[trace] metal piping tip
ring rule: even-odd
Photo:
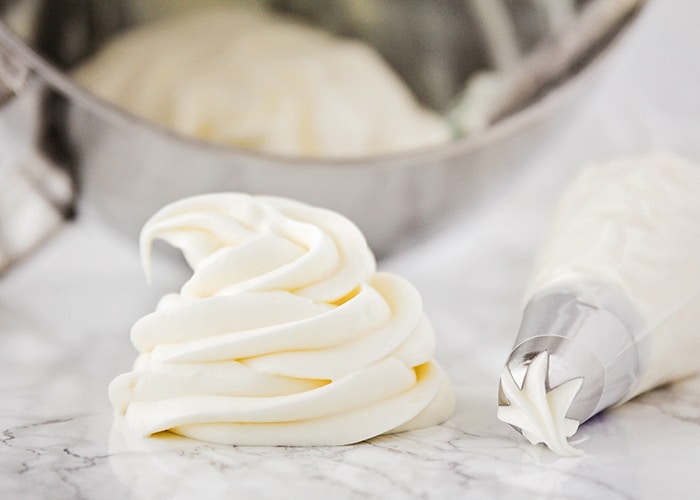
[[[594,415],[601,402],[605,386],[605,369],[597,357],[583,345],[565,337],[547,335],[530,338],[518,345],[511,354],[505,368],[514,382],[522,389],[530,372],[530,368],[535,359],[546,359],[546,366],[543,373],[541,383],[544,389],[548,392],[572,380],[581,380],[581,386],[575,399],[567,410],[567,416],[580,422],[587,420]],[[499,399],[503,390],[499,389]]]
[[[565,440],[577,431],[579,425],[604,409],[622,400],[636,382],[639,371],[639,360],[634,332],[638,331],[624,302],[618,294],[599,284],[585,283],[576,287],[552,289],[533,298],[526,307],[518,336],[504,369],[499,386],[499,418],[512,426],[533,443],[543,442],[560,455],[578,454]]]

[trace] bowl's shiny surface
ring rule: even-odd
[[[40,154],[73,173],[83,196],[117,225],[134,234],[150,214],[172,200],[197,193],[230,190],[286,196],[334,209],[350,217],[362,228],[374,250],[383,255],[448,213],[451,208],[472,200],[514,168],[524,156],[543,147],[550,132],[571,117],[563,111],[595,76],[594,68],[633,19],[643,2],[602,0],[575,3],[584,8],[597,2],[628,5],[626,14],[601,33],[592,35],[580,52],[571,53],[571,60],[522,94],[496,122],[483,130],[441,146],[382,156],[337,160],[284,158],[212,144],[175,134],[109,105],[75,84],[67,73],[110,36],[127,27],[162,14],[155,6],[187,4],[181,1],[164,2],[38,1],[18,0],[1,3],[0,41],[11,58],[29,69],[28,84],[18,90],[22,99],[35,99],[38,118],[29,125]],[[449,107],[474,72],[491,69],[483,34],[464,2],[453,0],[434,1],[314,2],[270,1],[273,8],[288,11],[293,5],[297,14],[339,33],[355,35],[374,44],[422,100],[440,110]],[[542,65],[542,57],[528,58],[544,45],[557,52],[558,37],[548,33],[530,6],[538,2],[506,1],[527,64]],[[355,4],[372,4],[375,17],[351,16]]]

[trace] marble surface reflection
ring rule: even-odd
[[[532,259],[557,194],[582,163],[655,149],[668,149],[700,162],[700,100],[687,97],[697,93],[700,65],[688,65],[690,48],[700,48],[700,33],[691,21],[700,15],[700,3],[690,0],[652,3],[600,87],[584,105],[578,122],[560,130],[548,149],[482,202],[435,229],[430,237],[380,264],[381,268],[401,274],[417,285],[438,335],[437,358],[453,380],[457,395],[457,412],[444,425],[341,447],[243,447],[210,445],[167,434],[144,440],[127,435],[114,417],[105,391],[112,377],[129,369],[136,355],[127,335],[135,319],[152,310],[162,292],[176,289],[187,274],[175,260],[157,260],[154,288],[146,287],[134,242],[108,228],[85,206],[77,223],[67,224],[47,245],[0,280],[0,499],[35,499],[400,498],[578,498],[619,499],[695,498],[700,495],[696,472],[700,457],[700,376],[652,391],[585,424],[576,436],[585,457],[560,459],[542,447],[529,446],[519,434],[496,419],[498,377],[516,331]]]

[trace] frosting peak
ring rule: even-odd
[[[376,267],[375,259],[359,229],[347,219],[336,213],[283,198],[263,197],[231,193],[203,195],[185,199],[167,206],[154,215],[142,229],[140,243],[143,265],[150,278],[150,248],[154,239],[161,239],[181,250],[194,273],[180,293],[185,297],[204,297],[246,291],[286,290],[315,301],[333,302],[342,298],[375,273]]]

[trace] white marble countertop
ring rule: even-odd
[[[132,322],[153,308],[157,296],[177,283],[182,273],[164,261],[156,271],[157,285],[148,289],[139,266],[136,244],[104,225],[86,206],[78,222],[66,225],[45,247],[0,279],[0,497],[8,499],[237,498],[700,498],[697,468],[700,461],[700,377],[654,391],[596,417],[582,427],[577,436],[585,457],[561,460],[543,448],[529,446],[520,435],[495,419],[498,376],[517,329],[523,292],[533,256],[558,191],[582,163],[666,148],[700,162],[700,29],[700,4],[694,0],[655,0],[635,28],[596,89],[591,91],[575,122],[566,128],[512,179],[490,195],[488,202],[449,220],[427,240],[381,263],[379,267],[402,274],[418,287],[438,333],[438,358],[452,378],[458,395],[455,415],[442,426],[376,439],[358,445],[324,448],[220,447],[175,437],[129,441],[115,428],[105,389],[112,377],[128,369],[136,356],[127,336]]]

